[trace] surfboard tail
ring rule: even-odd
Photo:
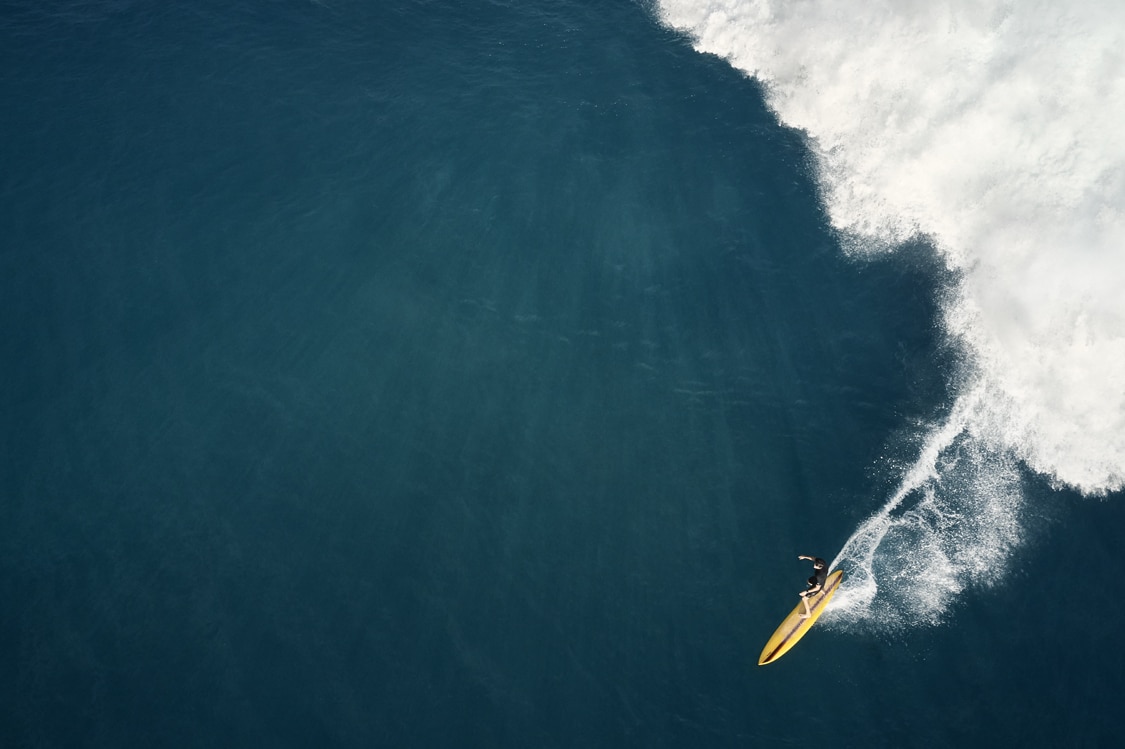
[[[763,649],[758,662],[759,666],[774,662],[792,648],[805,635],[827,608],[829,602],[839,587],[843,577],[843,571],[838,570],[830,575],[822,591],[816,594],[810,602],[810,615],[803,619],[804,605],[799,603],[775,631]]]

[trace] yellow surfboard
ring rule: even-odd
[[[765,665],[778,659],[792,648],[809,630],[825,610],[829,602],[839,587],[843,576],[843,570],[838,570],[829,575],[822,590],[808,598],[811,614],[808,618],[802,619],[801,615],[805,612],[803,603],[799,603],[777,629],[766,644],[760,656],[758,665]]]

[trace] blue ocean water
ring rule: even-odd
[[[942,336],[938,306],[953,277],[925,242],[870,260],[844,254],[826,213],[805,135],[780,125],[760,86],[635,2],[143,2],[8,2],[0,15],[0,197],[0,358],[0,742],[5,746],[671,747],[692,746],[1111,746],[1122,740],[1123,657],[1114,646],[1122,604],[1106,593],[1116,563],[1121,501],[1085,499],[1024,470],[1024,535],[999,584],[956,591],[940,622],[892,630],[828,621],[780,663],[759,669],[756,656],[809,574],[797,554],[834,555],[897,486],[928,425],[949,413],[962,353]]]

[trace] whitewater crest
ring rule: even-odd
[[[985,568],[1000,562],[984,548],[1008,549],[1020,536],[1003,518],[1018,515],[1017,460],[1055,483],[1096,497],[1125,488],[1125,127],[1125,4],[1114,2],[1065,3],[956,0],[949,2],[710,0],[657,0],[663,23],[689,33],[699,51],[716,54],[761,81],[781,122],[807,133],[830,220],[849,253],[887,252],[909,240],[923,238],[936,248],[957,279],[944,296],[942,323],[952,345],[966,354],[959,399],[948,424],[936,427],[924,454],[895,497],[850,540],[839,558],[870,575],[870,596],[880,573],[898,563],[896,551],[921,542],[939,571],[930,608],[904,611],[906,619],[924,620],[943,611],[942,596],[987,579]],[[861,584],[840,592],[847,606],[860,607]],[[975,492],[975,499],[961,501],[956,492]]]
[[[663,21],[690,33],[701,51],[717,54],[762,82],[781,121],[809,134],[831,221],[852,251],[886,250],[918,236],[929,238],[961,280],[945,304],[944,325],[972,356],[988,398],[976,418],[1033,469],[1087,494],[1103,494],[1125,486],[1125,259],[1125,107],[1125,6],[1119,3],[845,2],[828,0],[782,3],[753,0],[660,0]]]

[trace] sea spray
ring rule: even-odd
[[[905,472],[901,482],[884,506],[856,529],[830,566],[845,569],[847,583],[836,597],[825,621],[838,625],[893,630],[903,626],[940,623],[948,612],[950,601],[965,588],[992,585],[1006,572],[1009,553],[1021,541],[1023,504],[1020,475],[1016,461],[975,432],[974,420],[983,398],[980,388],[964,393],[946,420],[928,432],[917,460]]]

